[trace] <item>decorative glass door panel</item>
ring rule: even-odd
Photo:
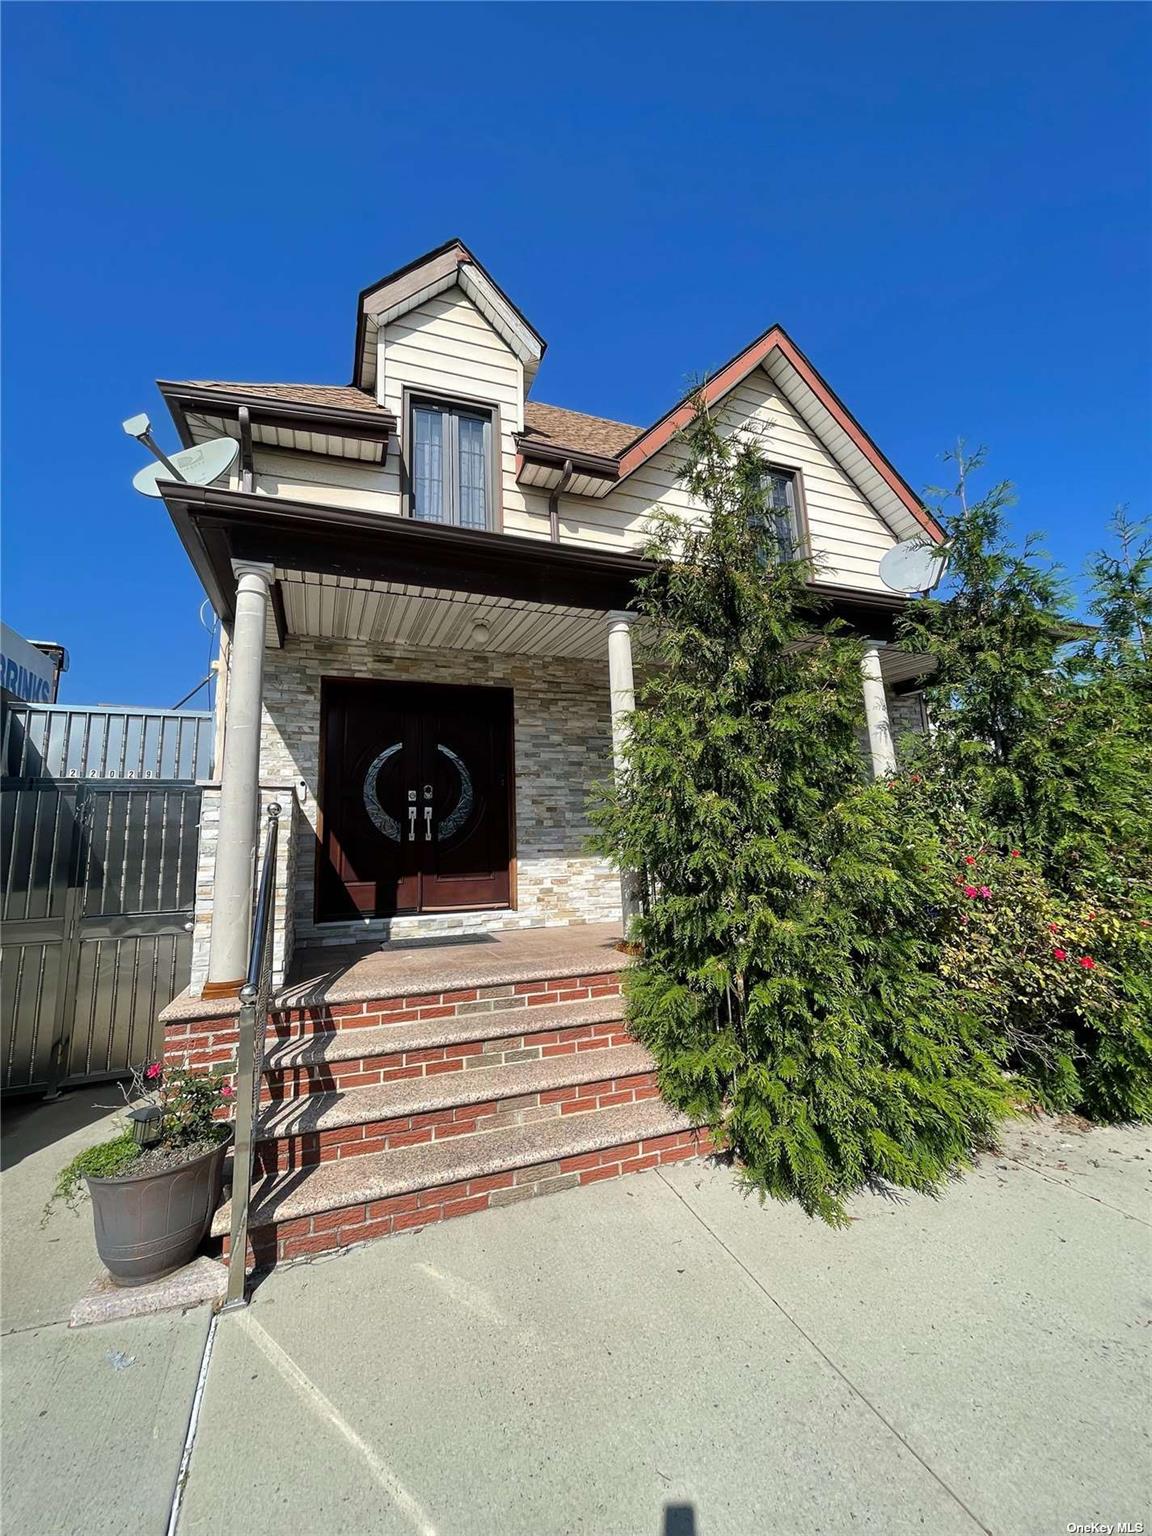
[[[322,830],[317,885],[317,916],[321,920],[508,905],[509,893],[512,695],[508,690],[413,684],[329,682],[323,692]]]

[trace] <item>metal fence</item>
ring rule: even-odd
[[[189,981],[201,796],[191,779],[211,763],[211,716],[6,706],[2,731],[6,773],[0,791],[0,921],[3,925],[3,981],[0,987],[0,1086],[5,1090],[47,1089],[122,1074],[158,1051],[157,1014]]]
[[[3,774],[5,779],[20,778],[196,781],[208,777],[212,770],[213,716],[208,712],[149,711],[99,707],[80,708],[15,704],[3,708]]]

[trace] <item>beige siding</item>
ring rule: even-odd
[[[500,409],[503,530],[522,537],[549,538],[548,492],[517,484],[514,434],[523,418],[523,370],[521,362],[457,285],[382,328],[379,337],[378,398],[400,421],[405,387],[491,403]],[[877,571],[879,558],[897,539],[861,491],[764,370],[757,370],[726,398],[720,415],[729,430],[755,431],[771,461],[801,471],[813,552],[825,582],[871,590],[884,590]],[[640,549],[654,507],[690,516],[699,512],[678,480],[684,456],[678,446],[670,444],[603,499],[566,496],[561,499],[561,537],[566,541],[619,550]],[[255,455],[258,492],[394,515],[401,513],[398,444],[392,441],[385,467],[288,453],[257,444]]]
[[[322,506],[345,507],[398,515],[400,510],[398,495],[389,487],[387,473],[379,466],[332,458],[323,459],[301,454],[288,454],[254,444],[253,457],[257,493],[314,503]],[[395,454],[395,446],[393,442],[389,447],[389,457]]]
[[[725,399],[720,417],[728,430],[756,431],[765,454],[772,462],[801,471],[813,550],[825,582],[885,591],[876,570],[879,558],[897,539],[848,476],[762,370],[757,370]],[[563,497],[561,507],[562,536],[568,539],[618,549],[640,546],[651,511],[658,507],[687,517],[699,512],[679,480],[684,454],[674,443],[661,451],[601,501]]]
[[[548,535],[547,500],[517,486],[515,434],[523,425],[523,367],[516,356],[459,287],[454,287],[389,324],[381,333],[378,399],[401,419],[404,388],[425,388],[440,394],[475,399],[498,406],[500,413],[504,530],[512,534],[543,537]],[[397,465],[393,462],[391,489],[398,497]]]

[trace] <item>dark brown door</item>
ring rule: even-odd
[[[509,903],[510,818],[509,813],[512,696],[510,690],[412,684],[331,682],[324,685],[322,700],[324,755],[321,791],[323,834],[317,885],[317,915],[320,920],[505,906]]]

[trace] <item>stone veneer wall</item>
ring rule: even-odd
[[[297,840],[294,917],[297,944],[343,943],[353,936],[365,938],[616,920],[620,917],[620,880],[608,862],[589,853],[587,804],[591,785],[611,773],[611,729],[607,663],[508,655],[375,647],[359,642],[290,639],[282,650],[268,650],[265,660],[262,777],[304,782]],[[509,687],[513,690],[516,794],[516,910],[507,912],[434,915],[316,925],[313,914],[320,734],[320,690],[322,678],[358,678]]]
[[[266,652],[264,721],[262,743],[262,813],[274,798],[284,807],[279,848],[274,946],[274,981],[283,983],[295,945],[342,944],[353,938],[404,937],[620,919],[620,881],[609,864],[587,853],[587,798],[591,784],[611,772],[609,697],[605,664],[529,657],[375,648],[363,643],[290,640],[282,650]],[[367,677],[511,687],[514,691],[517,861],[517,906],[514,911],[424,915],[386,920],[315,925],[313,913],[320,727],[319,684],[324,677]],[[219,807],[219,785],[204,786],[190,993],[199,997],[206,978]],[[893,737],[927,728],[921,695],[912,693],[888,697]],[[868,756],[867,732],[861,724],[861,751]]]
[[[294,925],[290,919],[295,892],[299,818],[293,785],[261,783],[260,848],[262,854],[267,806],[276,801],[282,807],[277,847],[275,900],[273,928],[273,985],[283,985],[291,962],[294,945]],[[192,946],[190,994],[200,998],[208,973],[210,936],[212,920],[215,865],[219,827],[220,788],[217,782],[202,784],[202,794]]]

